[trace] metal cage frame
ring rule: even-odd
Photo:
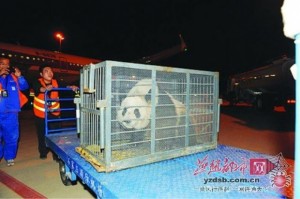
[[[170,67],[123,62],[111,61],[105,61],[98,64],[91,64],[81,69],[80,76],[80,96],[79,109],[80,120],[79,124],[80,140],[81,146],[89,152],[93,159],[97,160],[104,167],[104,171],[108,172],[137,166],[182,156],[216,148],[217,146],[217,135],[219,131],[220,99],[219,101],[219,73],[207,71]],[[121,132],[121,128],[116,120],[116,115],[122,101],[120,96],[128,95],[128,91],[121,86],[123,86],[135,83],[144,78],[148,78],[150,82],[147,86],[151,86],[151,91],[149,100],[150,120],[147,133],[147,138],[143,138],[142,142],[121,144],[125,152],[125,145],[131,149],[141,154],[132,155],[128,157],[117,159],[114,156],[114,139],[119,138],[118,143],[125,143],[125,133],[130,134],[127,132]],[[180,126],[182,134],[171,137],[175,142],[169,141],[171,148],[166,147],[158,151],[158,147],[168,142],[166,141],[159,145],[157,133],[158,129],[156,125],[160,121],[156,117],[158,108],[157,98],[161,96],[167,96],[169,91],[174,91],[172,96],[181,98],[183,102],[185,114],[181,115],[186,123]],[[205,131],[208,125],[209,132],[204,139],[204,143],[199,143],[196,139],[197,131]],[[169,90],[163,95],[157,92],[159,82]],[[147,146],[147,153],[140,152],[138,146]],[[209,107],[209,113],[194,107]],[[169,132],[180,128],[178,126],[172,126]],[[192,139],[190,133],[192,128],[196,134]],[[193,127],[192,120],[198,121]],[[196,140],[197,143],[191,144],[191,140]],[[207,101],[200,100],[204,97]],[[115,127],[119,129],[119,131],[115,131]],[[205,121],[208,124],[204,126]]]

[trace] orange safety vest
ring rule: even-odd
[[[44,98],[45,94],[43,93],[39,93],[38,96],[35,96],[34,99],[33,105],[34,115],[41,118],[45,118],[45,103]],[[48,108],[52,114],[56,116],[60,115],[60,111],[57,111],[60,109],[60,105],[58,101],[53,101],[49,106],[48,104]],[[59,99],[59,96],[57,91],[53,91],[51,92],[50,93],[50,98],[53,99]],[[54,88],[58,88],[58,84],[56,80],[53,79],[52,81],[52,85]],[[46,85],[42,78],[40,78],[38,79],[43,87],[46,87]],[[54,111],[51,111],[52,110]]]
[[[20,91],[19,84],[16,76],[12,74],[11,76],[12,76],[14,81],[16,82],[18,89],[19,97],[20,105],[21,109],[28,101],[28,100],[27,96]]]

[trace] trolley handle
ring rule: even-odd
[[[50,93],[56,91],[62,93],[69,91],[74,91],[70,88],[54,88],[50,90],[46,90],[44,94],[44,99],[45,105],[44,103],[45,128],[45,132],[47,136],[50,132],[56,132],[76,130],[78,134],[79,118],[78,116],[77,118],[77,109],[79,109],[79,104],[76,104],[76,108],[63,108],[59,107],[58,109],[50,109],[48,105],[53,102],[71,101],[75,102],[74,98],[78,97],[78,93],[79,89],[75,92],[75,97],[59,97],[54,99],[50,97]],[[49,122],[55,122],[57,123],[67,121],[73,121],[76,120],[76,125],[75,127],[65,128],[53,129],[49,130]],[[55,112],[74,111],[76,110],[76,117],[63,118],[49,119],[48,113]]]

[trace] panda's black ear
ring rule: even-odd
[[[145,96],[145,99],[148,103],[151,102],[151,93],[152,89],[151,88]]]

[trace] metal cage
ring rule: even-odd
[[[218,94],[219,76],[218,72],[202,71],[178,68],[111,61],[106,61],[95,65],[91,64],[81,69],[80,78],[80,138],[81,146],[89,152],[104,168],[106,172],[123,169],[207,150],[217,148],[217,135],[219,128],[219,103]]]

